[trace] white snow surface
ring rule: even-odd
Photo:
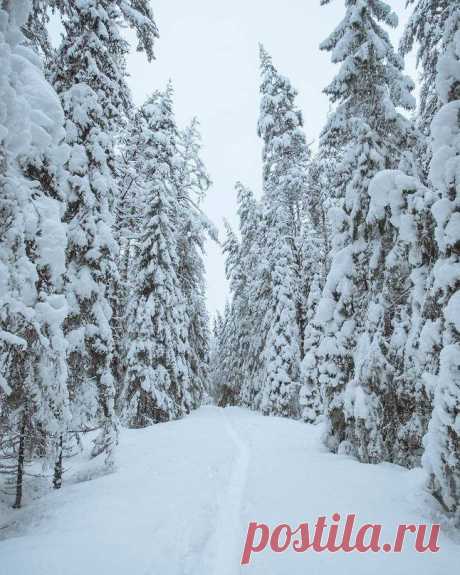
[[[409,471],[391,464],[363,465],[349,457],[327,453],[320,443],[321,428],[285,419],[261,416],[242,409],[205,407],[182,420],[141,430],[126,430],[121,435],[116,472],[98,477],[97,460],[90,461],[87,454],[67,461],[66,483],[62,490],[28,501],[23,509],[16,511],[0,506],[0,575],[234,575],[242,573],[266,575],[369,575],[408,575],[451,575],[460,563],[460,546],[453,533],[443,524],[438,554],[419,554],[407,547],[402,554],[366,553],[296,553],[291,550],[276,554],[269,550],[253,555],[249,566],[239,566],[249,521],[265,522],[271,526],[286,522],[294,528],[301,522],[313,523],[320,515],[357,513],[359,523],[382,523],[388,541],[392,541],[398,523],[435,523],[440,514],[423,489],[424,477],[422,470]]]

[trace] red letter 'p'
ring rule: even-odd
[[[249,564],[250,560],[251,553],[257,553],[262,551],[266,546],[269,540],[269,528],[265,523],[258,524],[255,522],[250,522],[248,529],[244,549],[241,561],[241,565]],[[254,541],[256,533],[259,528],[261,531],[260,542],[256,545],[254,545]]]

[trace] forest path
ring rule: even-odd
[[[388,464],[373,466],[360,464],[348,457],[329,454],[320,446],[319,428],[284,419],[264,417],[242,409],[205,407],[183,420],[160,425],[144,430],[127,430],[122,433],[116,473],[88,480],[97,475],[96,463],[85,456],[69,460],[64,489],[29,503],[15,515],[18,528],[0,530],[3,535],[15,536],[0,542],[0,575],[238,575],[336,575],[408,575],[451,575],[460,561],[460,546],[444,535],[440,539],[440,551],[435,554],[418,554],[407,546],[402,554],[384,553],[296,553],[291,549],[283,553],[274,553],[269,549],[253,555],[249,566],[239,566],[249,521],[263,522],[272,527],[285,522],[295,528],[302,522],[313,524],[318,516],[357,514],[359,523],[371,522],[383,524],[382,541],[392,541],[398,523],[431,523],[423,493],[423,475],[420,470],[410,471]],[[0,528],[7,519],[0,516]]]

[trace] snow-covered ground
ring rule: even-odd
[[[94,462],[73,459],[68,462],[67,483],[63,489],[31,502],[20,511],[8,514],[0,519],[0,575],[233,575],[240,573],[267,575],[389,574],[451,575],[460,563],[460,547],[452,533],[444,533],[440,540],[440,551],[435,554],[419,554],[407,548],[403,554],[365,553],[296,553],[291,550],[278,555],[268,550],[253,556],[249,566],[239,566],[249,521],[264,522],[272,526],[281,523],[296,525],[324,515],[356,513],[360,522],[382,523],[391,541],[398,523],[433,523],[433,508],[423,491],[423,477],[420,471],[410,471],[388,464],[373,466],[360,464],[347,457],[328,454],[319,444],[319,429],[296,422],[277,418],[266,418],[244,410],[207,407],[180,421],[159,425],[148,429],[123,431],[116,473],[85,481],[89,474],[94,474]]]

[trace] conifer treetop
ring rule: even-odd
[[[395,52],[387,32],[380,24],[395,28],[398,23],[397,17],[386,2],[379,0],[346,0],[345,16],[329,37],[320,45],[320,49],[331,52],[332,61],[341,65],[337,75],[325,90],[332,102],[338,104],[340,114],[347,118],[358,117],[369,119],[384,118],[384,123],[401,120],[396,108],[411,110],[415,109],[415,100],[412,94],[414,83],[409,77],[403,74],[403,59]],[[375,127],[385,130],[385,125]],[[326,4],[330,0],[326,0],[321,3]]]
[[[83,25],[89,25],[91,19],[105,20],[105,16],[109,16],[112,23],[109,28],[119,28],[123,24],[136,32],[138,42],[135,50],[145,52],[149,61],[154,60],[154,41],[159,38],[159,34],[149,0],[34,0],[37,4],[41,2],[45,4],[50,4],[53,9],[57,9],[60,13],[70,18],[79,12],[88,15]]]

